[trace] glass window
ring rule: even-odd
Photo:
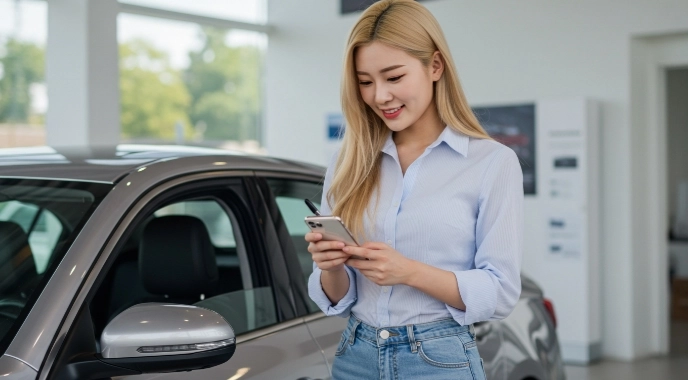
[[[195,24],[120,13],[118,20],[118,38],[120,45],[120,79],[122,138],[123,142],[162,143],[173,142],[243,150],[261,154],[262,106],[262,70],[267,39],[263,33],[237,30],[227,31]]]
[[[184,215],[195,216],[202,220],[206,227],[210,236],[213,245],[217,247],[227,248],[236,247],[236,243],[230,220],[227,214],[216,201],[187,201],[173,204],[162,208],[155,212],[156,217],[167,215]]]
[[[45,145],[45,132],[44,123],[47,106],[47,92],[45,82],[45,51],[47,31],[47,2],[6,0],[0,0],[0,147],[16,147]]]
[[[10,341],[11,337],[7,336],[13,325],[22,324],[23,308],[31,308],[45,283],[42,278],[50,275],[56,265],[75,239],[87,219],[110,189],[112,185],[72,182],[1,179],[0,184],[0,347],[0,355],[4,350],[4,345]]]
[[[125,3],[191,14],[245,22],[250,23],[264,24],[267,20],[267,0],[192,0],[176,1],[172,2],[168,0],[120,0],[121,3]]]
[[[304,276],[304,280],[307,284],[309,277],[313,270],[313,262],[310,254],[307,249],[308,244],[305,240],[305,234],[310,231],[304,222],[305,216],[313,214],[304,203],[305,198],[310,199],[319,209],[322,192],[322,185],[319,184],[301,181],[280,179],[269,179],[268,183],[273,193],[288,230],[298,258]],[[315,303],[309,300],[309,311],[316,312],[320,310]]]
[[[197,305],[217,312],[229,322],[237,335],[277,323],[277,316],[272,288],[268,286],[260,286],[253,282],[247,252],[240,239],[240,228],[232,213],[215,198],[177,202],[160,208],[138,226],[137,230],[119,253],[110,275],[111,283],[105,283],[92,303],[91,309],[98,327],[102,329],[107,322],[129,307],[142,302],[166,302]],[[158,275],[157,268],[154,280],[143,278],[152,273],[145,269],[140,258],[145,257],[161,271],[180,270],[178,265],[189,260],[181,257],[190,251],[205,252],[206,246],[198,235],[193,233],[188,237],[177,237],[187,250],[169,250],[168,240],[174,240],[176,235],[158,235],[163,231],[180,227],[177,231],[193,231],[193,218],[201,221],[210,238],[211,253],[218,269],[218,280],[204,286],[204,290],[191,294],[180,287],[182,272],[168,277]],[[149,231],[146,227],[157,220],[166,224],[162,224],[163,228]],[[192,219],[174,219],[162,220],[174,216],[188,216]],[[159,255],[156,249],[164,250]],[[147,251],[139,251],[145,246]],[[164,260],[156,261],[163,256]]]
[[[28,242],[32,252],[32,257],[35,263],[36,270],[38,274],[42,274],[45,270],[49,259],[56,245],[63,230],[62,224],[54,214],[44,208],[31,204],[12,200],[0,203],[0,221],[16,223],[28,237]]]

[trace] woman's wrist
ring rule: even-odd
[[[333,306],[339,303],[339,301],[347,294],[349,287],[349,278],[342,265],[341,270],[322,270],[320,279],[321,287],[323,291],[330,301]]]
[[[321,269],[322,273],[328,273],[332,274],[341,272],[345,272],[345,266],[343,265],[340,266],[328,269],[327,270]]]
[[[410,286],[416,288],[418,287],[419,282],[422,278],[422,272],[426,264],[411,259],[407,259],[407,273],[405,277],[404,285]]]

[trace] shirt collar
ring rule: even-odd
[[[444,142],[451,148],[465,157],[467,157],[468,153],[469,142],[470,140],[468,136],[453,129],[453,128],[446,126],[442,133],[438,137],[428,148],[432,149],[433,148]],[[394,156],[396,152],[396,146],[392,137],[392,133],[388,133],[385,143],[381,152]]]

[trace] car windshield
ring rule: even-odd
[[[53,271],[69,248],[88,218],[113,185],[87,182],[19,179],[0,178],[0,355],[6,350],[7,346],[43,289]]]

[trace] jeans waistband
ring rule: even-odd
[[[378,345],[387,345],[405,343],[410,343],[466,333],[470,332],[470,325],[463,326],[451,318],[439,320],[431,322],[398,326],[384,327],[378,328],[364,323],[352,314],[349,319],[347,327],[350,343],[355,339],[362,339]]]

